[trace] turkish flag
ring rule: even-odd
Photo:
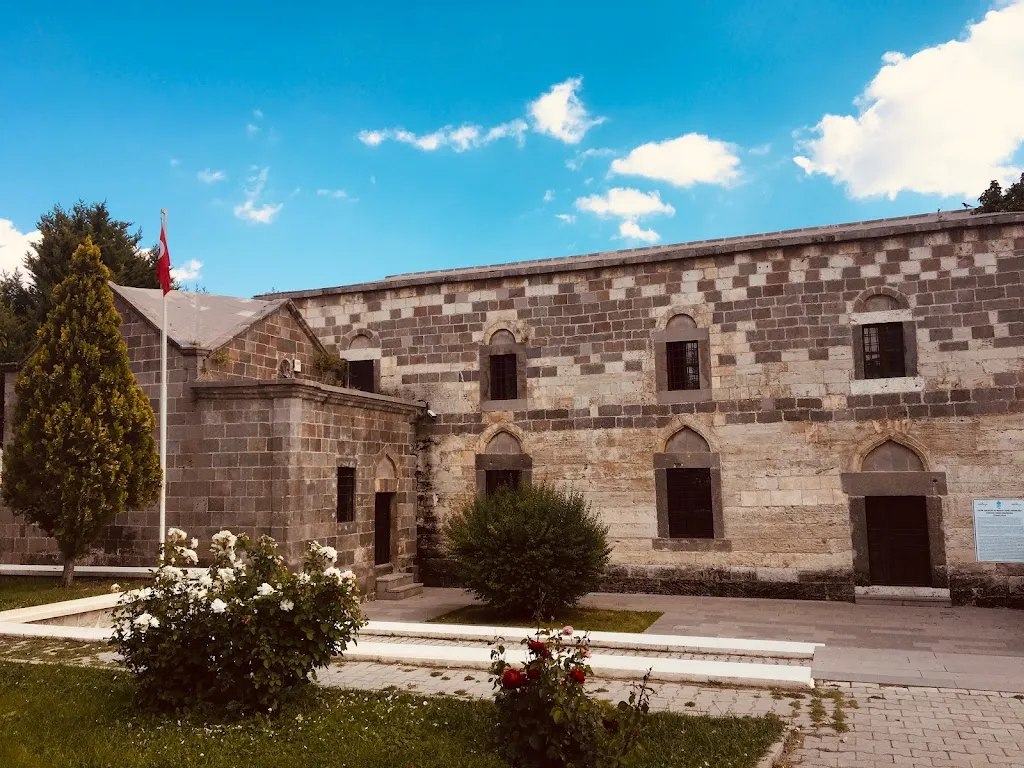
[[[171,263],[166,238],[165,226],[162,222],[159,243],[159,256],[157,264],[157,276],[164,295],[166,295],[172,289],[171,268]]]

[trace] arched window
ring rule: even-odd
[[[525,345],[521,344],[512,331],[504,328],[499,328],[491,333],[480,353],[480,398],[481,410],[490,411],[505,410],[509,411],[526,409],[527,399],[527,358]]]
[[[532,478],[532,459],[523,452],[519,439],[509,432],[502,430],[495,433],[488,442],[483,453],[476,456],[477,484],[477,493],[491,494],[501,486],[517,486],[523,483],[529,483]]]
[[[854,311],[852,315],[853,329],[854,372],[856,380],[866,380],[914,377],[917,373],[916,328],[906,299],[893,288],[883,288],[861,296],[854,302]]]
[[[380,362],[381,352],[378,344],[368,331],[359,331],[349,341],[344,356],[347,362],[348,378],[348,387],[366,392],[379,392]]]
[[[908,471],[921,472],[925,471],[924,463],[918,455],[912,450],[903,445],[892,440],[887,440],[867,454],[862,463],[862,471],[869,472],[876,472]]]
[[[724,537],[720,460],[718,454],[712,451],[706,439],[692,428],[682,427],[666,441],[664,452],[655,454],[654,463],[658,524],[658,537],[655,541],[655,549],[713,549],[726,552],[732,547]]]
[[[663,331],[656,333],[654,337],[657,400],[662,403],[693,402],[709,400],[711,396],[711,377],[709,335],[708,330],[699,328],[691,315],[679,312],[669,318]]]

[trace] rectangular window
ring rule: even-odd
[[[700,390],[699,342],[695,340],[691,341],[666,342],[667,390]]]
[[[517,354],[511,354],[490,355],[490,400],[514,400],[518,398],[517,383]]]
[[[355,515],[355,468],[349,467],[337,467],[337,522],[353,522]]]
[[[371,393],[375,391],[374,382],[374,360],[358,360],[356,361],[348,361],[348,368],[349,388]]]
[[[864,379],[899,377],[905,376],[905,359],[903,337],[903,327],[901,323],[887,323],[883,324],[863,325],[862,330],[863,337]]]
[[[490,495],[496,492],[498,488],[503,486],[518,487],[521,480],[521,471],[509,469],[485,470],[485,494]]]
[[[669,533],[669,538],[714,538],[711,470],[706,468],[672,468],[667,470],[667,502]]]

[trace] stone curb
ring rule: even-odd
[[[794,731],[792,725],[784,728],[783,732],[778,740],[770,747],[765,755],[757,764],[756,768],[774,768],[778,762],[783,756],[785,751],[786,745],[790,736]]]

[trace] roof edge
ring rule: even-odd
[[[235,379],[224,381],[193,381],[190,385],[197,397],[208,399],[234,398],[247,395],[263,398],[288,397],[304,397],[308,399],[324,399],[333,401],[381,408],[385,410],[395,410],[417,413],[427,410],[427,402],[406,400],[392,396],[333,386],[307,379]]]
[[[806,228],[637,249],[622,250],[475,267],[406,274],[363,283],[315,289],[258,294],[254,298],[262,300],[285,299],[304,299],[343,294],[373,292],[439,284],[461,283],[562,272],[573,272],[600,269],[612,266],[643,264],[789,246],[832,243],[956,229],[1007,224],[1024,223],[1024,212],[966,215],[959,210],[937,213]]]

